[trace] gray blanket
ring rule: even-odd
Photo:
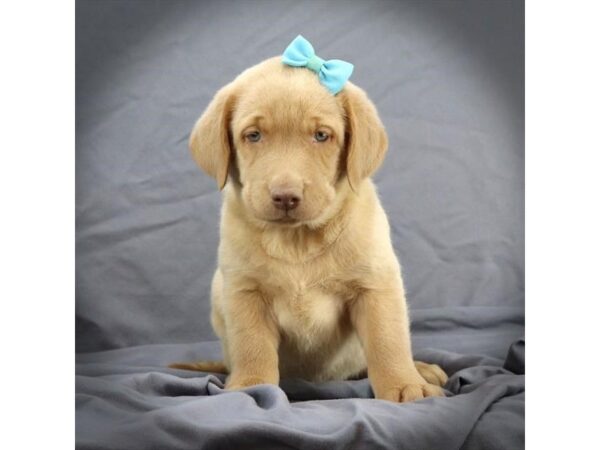
[[[76,249],[77,444],[79,448],[385,448],[519,448],[523,446],[523,343],[511,347],[524,333],[523,176],[524,25],[523,1],[313,1],[76,1],[76,145]],[[377,107],[390,137],[390,151],[375,180],[391,224],[393,243],[401,260],[411,312],[414,345],[417,357],[440,364],[451,374],[446,397],[401,406],[374,400],[366,380],[318,385],[286,379],[280,388],[262,386],[236,393],[222,392],[222,377],[167,369],[168,362],[220,357],[209,321],[209,285],[216,263],[220,195],[213,180],[199,172],[187,151],[187,139],[192,126],[216,90],[251,65],[281,52],[298,33],[310,39],[321,57],[348,60],[356,66],[351,80],[366,90]]]
[[[466,352],[475,340],[492,355],[499,352],[498,344],[506,342],[523,331],[518,316],[502,310],[488,316],[476,315],[466,323],[464,314],[443,314],[455,320],[441,320],[439,313],[421,314],[416,323],[436,333],[416,333],[416,358],[439,364],[451,375],[445,389],[448,397],[427,399],[410,404],[398,404],[374,399],[367,379],[316,384],[300,380],[283,380],[280,388],[264,384],[240,392],[223,391],[223,376],[168,369],[164,366],[173,361],[219,357],[219,343],[214,341],[195,344],[152,345],[77,355],[77,443],[79,449],[201,449],[348,449],[352,448],[377,449],[518,449],[524,447],[524,340],[516,340],[503,357],[461,354],[432,348],[418,348],[423,344],[444,347],[434,335],[446,337],[446,345]]]

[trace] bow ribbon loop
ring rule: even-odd
[[[334,95],[343,89],[344,85],[350,77],[354,67],[352,64],[345,61],[335,59],[326,61],[316,55],[313,47],[310,42],[299,34],[289,45],[284,52],[282,58],[282,62],[287,65],[294,67],[305,67],[317,73],[319,77],[319,81],[323,85]]]

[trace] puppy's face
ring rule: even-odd
[[[338,101],[319,84],[314,75],[305,70],[291,70],[288,74],[302,76],[272,76],[258,79],[247,86],[240,95],[231,122],[231,133],[241,188],[242,199],[254,216],[261,220],[286,224],[296,224],[318,220],[335,201],[336,187],[343,169],[340,162],[344,146],[344,111]]]
[[[385,132],[373,106],[362,91],[349,83],[337,96],[333,96],[319,83],[317,75],[307,69],[286,67],[277,56],[246,71],[230,84],[219,91],[194,128],[190,142],[192,153],[200,166],[223,186],[229,176],[240,191],[243,203],[254,219],[262,222],[288,226],[308,225],[317,226],[323,223],[334,213],[336,202],[349,183],[356,190],[361,181],[375,170],[383,158],[387,145]]]

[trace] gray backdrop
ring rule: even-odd
[[[216,90],[249,66],[280,53],[299,32],[311,41],[320,57],[349,60],[356,66],[351,80],[369,93],[387,128],[391,144],[387,159],[375,178],[391,223],[394,245],[400,256],[413,317],[416,343],[428,330],[430,317],[453,324],[468,323],[471,316],[503,320],[522,330],[524,291],[523,209],[524,68],[523,3],[507,1],[297,2],[299,1],[127,1],[78,1],[76,5],[76,133],[76,240],[76,325],[78,353],[144,344],[193,342],[215,339],[209,324],[209,284],[216,262],[220,195],[213,180],[198,170],[187,150],[188,132]],[[503,356],[515,334],[515,328],[505,338],[489,335]],[[482,334],[467,343],[475,353],[484,353]]]

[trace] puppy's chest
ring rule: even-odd
[[[293,337],[307,344],[331,334],[337,329],[346,309],[346,300],[348,296],[344,284],[333,274],[308,274],[304,271],[296,271],[292,270],[280,271],[274,270],[268,280],[268,285],[264,287],[270,294],[273,315],[283,333],[288,336]]]

